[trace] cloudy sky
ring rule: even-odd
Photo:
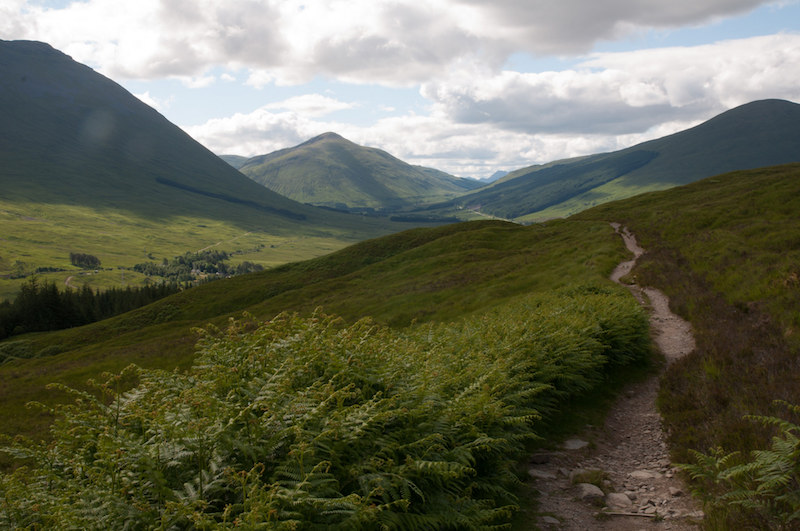
[[[377,146],[411,163],[432,166],[460,176],[487,177],[492,173],[573,156],[617,149],[687,128],[735,106],[758,99],[779,98],[800,102],[800,0],[82,0],[0,0],[0,39],[42,40],[115,80],[218,154],[256,155],[295,145],[321,133],[332,130],[362,145]]]

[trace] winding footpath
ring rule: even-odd
[[[660,417],[655,405],[659,382],[659,374],[626,388],[610,411],[603,427],[587,427],[584,433],[566,442],[561,450],[532,455],[529,472],[540,494],[537,525],[544,529],[587,530],[638,530],[642,529],[697,530],[703,516],[670,461]],[[652,338],[669,364],[695,349],[691,326],[669,310],[668,298],[656,289],[626,285],[641,304],[649,309]],[[630,232],[618,224],[611,224],[633,254],[633,259],[619,264],[610,277],[618,283],[633,267],[644,251]],[[602,490],[594,485],[580,482],[600,475],[604,477]]]

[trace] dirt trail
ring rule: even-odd
[[[591,530],[631,530],[650,529],[681,530],[698,529],[703,516],[670,462],[660,418],[655,405],[659,379],[656,375],[626,389],[611,409],[603,427],[597,428],[588,427],[584,433],[566,442],[562,450],[533,456],[529,469],[540,495],[538,526],[544,529]],[[632,293],[650,312],[650,323],[654,341],[669,363],[691,352],[695,346],[690,325],[669,310],[668,298],[657,289],[628,286]],[[618,224],[611,224],[634,255],[632,260],[621,263],[610,276],[616,283],[631,270],[636,261],[644,252],[630,232]],[[602,470],[605,474],[603,492],[579,481],[590,477],[585,471]]]

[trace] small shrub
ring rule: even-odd
[[[28,358],[33,357],[34,353],[31,349],[30,342],[26,340],[18,340],[16,341],[11,341],[0,343],[0,363],[11,359]]]

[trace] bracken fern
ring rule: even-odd
[[[319,313],[307,319],[284,313],[263,324],[247,316],[220,330],[210,327],[200,332],[198,360],[190,373],[129,369],[97,386],[97,394],[75,392],[76,403],[57,407],[51,445],[20,440],[7,444],[5,451],[31,464],[0,478],[0,521],[9,528],[116,529],[223,529],[236,527],[280,529],[495,529],[505,526],[517,506],[515,465],[546,416],[557,409],[559,400],[577,395],[601,381],[606,369],[643,359],[648,349],[646,318],[632,299],[616,288],[591,286],[522,299],[513,304],[456,323],[424,325],[396,331],[365,319],[351,325]],[[140,384],[132,390],[121,394],[119,382],[135,376]]]

